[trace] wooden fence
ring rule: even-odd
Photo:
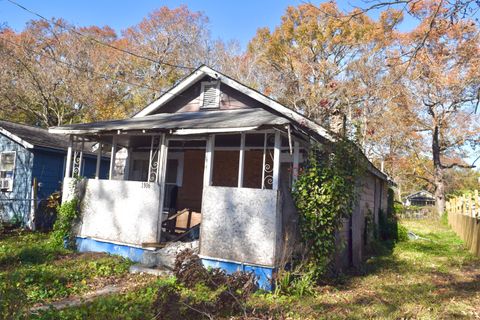
[[[480,202],[478,189],[473,192],[465,194],[452,199],[446,203],[446,209],[448,216],[448,223],[460,238],[464,241],[467,248],[475,255],[480,256]]]

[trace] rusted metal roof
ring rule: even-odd
[[[248,109],[194,112],[172,113],[165,113],[135,118],[120,120],[107,121],[52,127],[48,130],[52,133],[69,134],[92,134],[112,131],[165,130],[203,129],[207,131],[214,129],[238,129],[238,131],[249,129],[254,129],[263,126],[283,125],[291,122],[284,117],[279,116],[260,108]]]

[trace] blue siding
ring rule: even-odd
[[[39,200],[47,198],[51,193],[61,190],[61,184],[63,180],[65,164],[65,152],[45,149],[34,149],[35,158],[34,158],[32,178],[37,178],[38,185],[37,194]]]
[[[32,180],[31,169],[33,165],[34,156],[32,152],[21,145],[3,135],[0,135],[0,152],[7,151],[16,151],[15,169],[14,176],[13,188],[12,192],[0,192],[0,219],[7,220],[14,220],[25,223],[27,222],[30,213]]]
[[[55,191],[60,191],[64,176],[66,157],[66,151],[49,149],[36,148],[34,149],[35,157],[33,168],[33,177],[37,178],[37,182],[41,183],[38,189],[38,197],[40,200],[45,198]],[[81,175],[88,178],[94,178],[96,167],[96,155],[84,155]],[[109,161],[103,158],[101,165],[100,178],[104,178],[108,177]]]

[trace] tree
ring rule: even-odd
[[[431,1],[415,8],[424,18],[417,28],[403,37],[401,44],[406,52],[414,48],[420,39],[424,39],[424,45],[417,50],[415,59],[411,59],[402,64],[402,54],[397,55],[398,61],[394,64],[392,72],[402,76],[401,81],[411,96],[411,104],[409,108],[409,115],[413,122],[414,131],[430,144],[430,151],[422,150],[416,150],[420,154],[430,154],[432,163],[432,178],[424,177],[434,186],[436,202],[436,208],[439,214],[443,214],[445,207],[445,170],[457,167],[471,167],[463,161],[467,144],[477,144],[480,136],[480,128],[476,111],[479,102],[480,78],[480,45],[479,30],[471,20],[463,20],[453,24],[448,20],[439,18],[438,12],[443,12],[449,10],[439,1]],[[425,38],[425,29],[429,29],[429,37]]]
[[[287,8],[280,25],[272,32],[267,29],[259,29],[255,37],[249,44],[249,53],[260,57],[257,61],[257,68],[267,74],[269,79],[261,89],[281,102],[327,126],[335,127],[334,121],[338,118],[350,117],[350,125],[354,125],[355,108],[362,108],[359,104],[374,104],[372,97],[372,86],[356,76],[364,70],[369,70],[371,80],[378,84],[384,70],[383,48],[391,41],[394,27],[402,17],[395,11],[387,11],[381,15],[379,21],[374,21],[364,14],[359,14],[352,17],[341,12],[334,3],[328,2],[317,8],[307,4]]]

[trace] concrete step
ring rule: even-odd
[[[172,271],[166,268],[160,267],[153,268],[142,264],[137,264],[130,266],[129,271],[130,273],[135,274],[149,274],[157,276],[169,276],[174,275]]]

